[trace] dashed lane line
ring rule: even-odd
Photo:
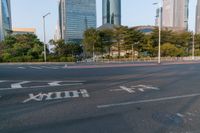
[[[166,97],[154,99],[142,100],[136,101],[124,102],[120,103],[108,104],[102,105],[98,105],[97,108],[101,109],[106,108],[117,107],[129,105],[139,104],[146,103],[156,102],[167,101],[179,99],[181,99],[193,97],[199,97],[200,95],[200,93],[196,93],[194,94],[186,95],[174,96],[170,97]]]

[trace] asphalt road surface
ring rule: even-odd
[[[98,67],[99,66],[67,66],[63,64],[57,65],[0,65],[0,133],[200,133],[200,63],[190,64],[177,64],[165,65],[147,64],[142,66],[132,65],[114,65]]]

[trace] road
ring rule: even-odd
[[[177,64],[159,65],[155,64],[137,65],[119,65],[103,66],[99,67],[95,66],[67,66],[63,64],[51,65],[52,64],[44,65],[25,65],[21,64],[17,65],[0,65],[0,133],[200,133],[200,75],[200,63],[188,63],[184,64]]]

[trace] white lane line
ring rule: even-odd
[[[122,106],[131,105],[144,103],[157,102],[166,101],[180,99],[194,97],[200,96],[200,93],[194,93],[196,94],[184,95],[179,96],[167,97],[154,99],[144,100],[135,101],[125,102],[120,103],[112,104],[98,105],[97,108],[106,108],[115,107]]]
[[[30,68],[37,69],[43,69],[40,67],[29,66]]]
[[[60,83],[63,81],[53,81],[55,82],[47,83],[51,86],[60,86],[59,82]]]
[[[0,80],[0,83],[6,82],[6,80]]]
[[[22,81],[22,82],[11,84],[11,88],[16,88],[14,89],[19,88],[24,88],[20,85],[30,83],[30,81]]]
[[[38,88],[51,87],[55,87],[53,86],[45,85],[43,86],[32,86],[28,87],[14,88],[0,88],[0,91],[11,90],[24,89],[29,89]],[[73,83],[69,84],[65,84],[59,85],[59,87],[66,86],[70,86],[83,85],[83,83]]]

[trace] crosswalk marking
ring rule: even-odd
[[[22,82],[11,84],[11,88],[24,88],[20,85],[30,83],[30,81],[22,81]]]

